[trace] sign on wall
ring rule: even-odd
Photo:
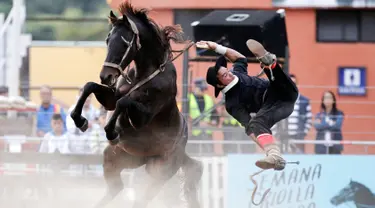
[[[338,93],[339,95],[360,96],[365,96],[366,94],[366,71],[364,67],[339,67],[338,76]]]
[[[375,6],[375,1],[373,0],[272,0],[272,5],[275,7],[292,8],[305,7],[326,8],[351,7],[358,8],[374,8]]]
[[[375,207],[375,182],[374,178],[375,166],[371,165],[375,160],[375,156],[310,155],[287,155],[285,158],[290,161],[300,160],[300,165],[289,165],[282,171],[268,170],[255,177],[258,184],[258,188],[255,200],[258,203],[266,189],[271,188],[271,189],[263,203],[259,206],[252,205],[251,196],[254,186],[250,179],[250,175],[260,170],[254,165],[255,161],[265,156],[263,155],[228,155],[228,168],[227,201],[226,208],[238,207],[245,208],[255,207],[266,208],[303,208],[354,207]]]

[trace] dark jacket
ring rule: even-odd
[[[249,76],[247,72],[247,62],[245,58],[239,58],[234,62],[233,69],[233,74],[238,77],[238,81],[229,91],[225,93],[225,103],[227,112],[231,115],[244,126],[247,126],[250,119],[250,113],[254,113],[258,112],[261,107],[263,103],[263,96],[265,92],[269,85],[269,81],[255,77]]]
[[[321,120],[321,123],[316,124],[314,122],[314,126],[317,132],[316,139],[317,140],[325,140],[325,134],[328,130],[331,134],[331,139],[335,141],[342,141],[343,137],[342,134],[342,130],[343,116],[344,116],[343,112],[338,110],[335,114],[328,114],[325,112],[321,112],[316,115],[315,118]],[[319,144],[315,145],[315,152],[318,154],[325,154],[327,151],[327,146],[322,144]],[[332,145],[336,152],[340,152],[343,150],[343,146],[344,145],[341,144],[337,145]],[[332,120],[335,122],[332,126],[328,124],[325,120],[326,115],[327,116]]]
[[[300,94],[298,105],[299,105],[299,116],[298,120],[297,139],[303,140],[306,136],[311,127],[311,115],[312,117],[311,111],[310,100],[306,97]]]

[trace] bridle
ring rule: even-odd
[[[128,74],[130,67],[130,63],[126,70],[121,67],[124,61],[127,57],[129,53],[131,48],[133,47],[134,41],[136,41],[136,52],[137,52],[141,49],[141,45],[139,36],[139,32],[137,27],[135,23],[129,18],[128,19],[128,20],[131,26],[133,33],[132,39],[128,42],[122,35],[121,38],[128,47],[123,56],[119,64],[117,64],[109,62],[104,62],[103,66],[106,66],[111,67],[117,69],[125,80],[130,84],[132,84],[132,80],[130,78]],[[166,52],[164,62],[160,65],[158,69],[156,70],[146,78],[142,80],[139,82],[128,91],[126,95],[127,96],[134,91],[155,77],[155,76],[164,71],[165,67],[165,66],[168,62],[168,61],[172,62],[185,52],[187,50],[195,44],[194,42],[190,42],[183,50],[173,51],[172,49],[172,52],[177,52],[181,53],[179,54],[170,60],[168,55]]]
[[[127,41],[122,35],[121,37],[122,41],[128,46],[119,64],[108,62],[104,62],[103,66],[106,66],[114,68],[118,70],[119,72],[128,83],[131,84],[132,82],[128,74],[130,67],[130,63],[126,70],[122,68],[122,65],[123,63],[126,59],[130,51],[130,50],[133,46],[134,40],[136,40],[136,52],[138,52],[141,48],[140,40],[139,36],[139,32],[135,24],[132,20],[128,18],[128,22],[130,23],[132,29],[133,35],[131,40],[129,41]]]

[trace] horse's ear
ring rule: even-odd
[[[124,24],[130,27],[131,26],[128,18],[126,15],[124,15],[122,16],[123,22]]]
[[[112,24],[113,24],[117,21],[117,17],[116,16],[111,9],[110,13],[109,20],[111,23]]]
[[[112,10],[110,12],[110,17],[113,18],[117,19],[116,15],[114,14]]]

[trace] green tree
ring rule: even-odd
[[[5,13],[6,15],[8,14],[12,7],[12,0],[1,0],[0,3],[0,13]]]
[[[109,12],[109,8],[105,0],[79,0],[81,1],[73,0],[27,0],[27,17],[48,17],[85,18],[89,17],[98,18],[102,17],[104,21],[96,22],[72,22],[50,21],[37,21],[39,22],[31,21],[27,22],[26,27],[26,31],[33,34],[33,40],[77,40],[75,41],[83,40],[87,41],[92,40],[104,40],[109,30],[108,22],[105,19]]]

